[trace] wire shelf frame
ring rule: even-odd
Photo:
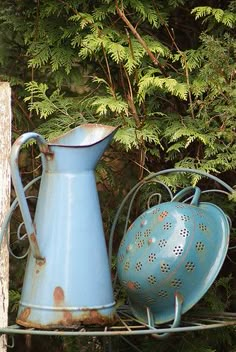
[[[152,335],[158,338],[162,338],[163,334],[178,333],[190,331],[196,331],[226,327],[232,326],[236,326],[236,313],[228,312],[221,312],[215,313],[209,312],[205,312],[198,315],[194,314],[189,314],[182,318],[181,325],[178,327],[173,328],[166,324],[164,327],[155,327],[140,321],[133,316],[128,305],[126,305],[119,308],[117,312],[117,322],[111,326],[82,326],[76,330],[43,330],[31,328],[24,328],[16,324],[5,327],[0,327],[0,334],[19,335],[17,334],[26,335],[34,335],[57,336],[113,336]]]

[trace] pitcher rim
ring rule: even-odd
[[[78,148],[91,147],[101,142],[107,138],[119,128],[121,126],[114,126],[101,124],[95,123],[97,124],[89,123],[85,123],[87,124],[82,124],[78,126],[73,129],[66,132],[59,136],[54,139],[47,142],[48,146],[62,147],[67,148]],[[68,134],[73,130],[81,128],[82,127],[89,127],[87,128],[94,127],[103,127],[110,130],[110,131],[107,135],[95,142],[88,144],[78,145],[74,145],[60,144],[56,143],[57,140],[61,138],[66,136]]]

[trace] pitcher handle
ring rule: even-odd
[[[42,154],[44,155],[50,153],[48,145],[45,139],[40,135],[36,133],[32,132],[28,132],[19,137],[15,142],[12,147],[11,155],[10,160],[12,177],[12,181],[16,192],[16,194],[21,211],[29,241],[32,253],[36,260],[44,260],[41,254],[37,239],[36,231],[34,223],[33,223],[29,209],[20,175],[19,167],[18,162],[20,150],[23,144],[24,144],[31,139],[37,140],[36,141]],[[43,169],[45,162],[44,156],[42,156]]]
[[[183,189],[174,196],[171,201],[179,201],[185,196],[192,192],[194,192],[193,197],[190,204],[193,205],[198,206],[199,204],[199,200],[201,193],[201,191],[199,187],[194,186],[190,186]]]

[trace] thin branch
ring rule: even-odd
[[[186,81],[188,88],[188,92],[189,102],[192,119],[196,118],[195,117],[193,108],[193,104],[191,92],[190,83],[189,72],[187,64],[186,56],[183,51],[179,48],[175,40],[174,36],[170,31],[166,24],[164,24],[164,26],[168,34],[171,39],[172,43],[176,49],[178,53],[182,56],[184,63],[185,73]]]
[[[19,107],[23,114],[23,116],[27,121],[34,130],[35,128],[35,126],[31,119],[31,116],[26,110],[22,104],[19,100],[15,92],[13,90],[12,93],[13,100],[18,107]]]
[[[75,15],[79,15],[78,14],[77,8],[76,10],[72,5],[67,2],[62,0],[58,0],[59,2],[67,7],[72,10],[73,13],[75,13]]]
[[[182,57],[184,61],[185,71],[186,78],[186,82],[188,87],[188,93],[190,109],[192,118],[193,120],[195,117],[193,107],[193,103],[192,98],[190,85],[189,72],[188,68],[185,54],[182,51],[181,53]]]
[[[104,56],[107,69],[107,72],[109,80],[110,87],[112,94],[113,97],[116,98],[116,95],[112,79],[110,68],[107,57],[105,49],[102,43],[102,48]]]
[[[160,63],[153,53],[152,53],[144,39],[142,38],[135,28],[128,19],[125,14],[118,6],[117,1],[116,2],[116,9],[119,16],[128,27],[131,31],[138,41],[140,43],[147,53],[154,65],[159,67],[164,76],[166,76],[166,74],[164,68]]]

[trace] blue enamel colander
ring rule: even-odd
[[[151,315],[154,324],[160,324],[174,320],[176,313],[176,297],[181,297],[182,313],[186,312],[197,303],[209,288],[217,276],[224,261],[228,248],[230,229],[228,218],[218,206],[205,202],[199,202],[200,192],[199,187],[187,187],[178,193],[171,201],[159,204],[148,209],[134,221],[122,239],[118,252],[117,265],[119,281],[126,291],[133,314],[142,321],[147,322],[147,309]],[[194,194],[191,204],[179,201],[194,189]]]

